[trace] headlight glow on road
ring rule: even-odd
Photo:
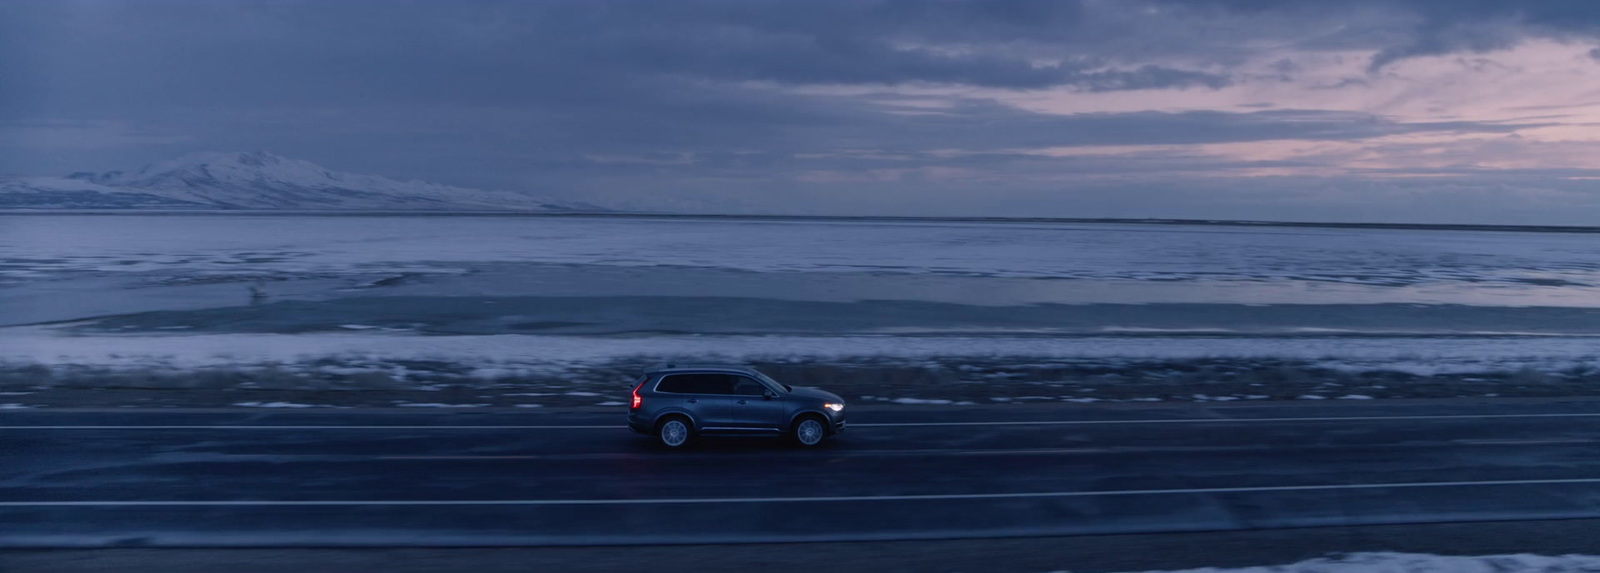
[[[824,407],[834,412],[838,412],[844,410],[844,403],[825,403]]]

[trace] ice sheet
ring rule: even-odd
[[[66,273],[180,272],[189,275],[341,275],[355,272],[404,274],[453,273],[488,263],[718,269],[765,273],[883,273],[909,275],[1088,280],[1138,284],[1182,282],[1197,288],[1236,283],[1289,285],[1309,297],[1326,288],[1350,292],[1432,289],[1439,302],[1600,306],[1600,241],[1588,234],[1512,232],[1117,225],[511,217],[245,216],[0,216],[0,276],[13,280],[46,278]]]

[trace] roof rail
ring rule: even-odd
[[[647,368],[645,372],[655,372],[673,370],[719,370],[742,371],[756,371],[753,367],[744,364],[724,363],[681,363],[669,362],[667,363],[660,363]]]

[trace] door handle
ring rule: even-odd
[[[747,402],[748,401],[742,399],[737,401],[738,404],[746,404]]]
[[[698,400],[692,398],[687,400],[688,403],[698,403]]]

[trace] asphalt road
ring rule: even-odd
[[[0,547],[301,547],[570,545],[854,541],[1254,530],[1296,527],[1600,518],[1600,402],[1509,401],[1291,405],[1119,407],[1091,406],[857,409],[844,436],[811,451],[760,439],[703,441],[687,451],[665,451],[622,427],[624,412],[511,411],[23,411],[0,413]]]

